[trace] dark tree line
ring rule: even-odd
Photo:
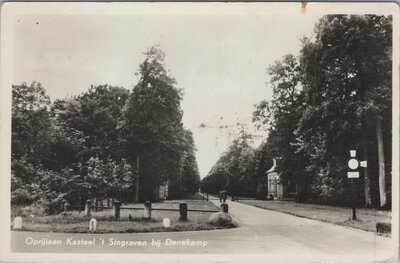
[[[199,188],[200,180],[195,154],[196,150],[195,143],[191,132],[183,127],[182,120],[183,111],[180,106],[182,91],[176,87],[176,81],[165,68],[164,61],[165,54],[157,47],[152,47],[145,54],[146,58],[138,69],[139,81],[131,91],[124,88],[106,85],[92,86],[88,91],[70,98],[57,100],[52,103],[40,83],[12,85],[12,203],[17,204],[27,204],[34,203],[44,207],[50,212],[55,212],[65,200],[73,204],[83,204],[87,198],[98,200],[112,198],[127,202],[158,199],[159,185],[167,184],[170,199],[197,192]]]
[[[204,192],[216,194],[222,190],[226,190],[229,195],[240,196],[246,196],[250,197],[257,196],[261,198],[265,197],[267,193],[266,188],[265,174],[266,165],[269,165],[267,158],[264,143],[258,149],[254,149],[249,145],[251,138],[251,136],[242,131],[241,135],[233,141],[227,150],[219,159],[211,169],[207,176],[202,180],[201,189]]]
[[[273,157],[277,160],[277,169],[281,176],[284,192],[297,192],[297,201],[348,205],[355,197],[358,203],[366,206],[385,207],[390,205],[391,174],[392,82],[392,17],[369,15],[326,15],[316,24],[313,38],[303,38],[299,58],[289,54],[269,67],[270,86],[273,90],[273,98],[259,103],[253,115],[253,120],[259,128],[265,129],[268,133],[265,143],[261,146],[263,163],[261,171],[256,169],[253,179],[258,182],[269,167]],[[349,153],[351,149],[357,150],[357,159],[368,161],[368,167],[361,170],[361,176],[356,181],[356,190],[350,190],[350,181],[347,177]],[[202,183],[206,185],[212,183],[214,188],[220,187],[221,182],[214,177],[211,169],[210,176]]]

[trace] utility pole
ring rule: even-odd
[[[138,203],[139,201],[139,189],[140,169],[139,171],[140,166],[139,161],[140,161],[139,156],[139,154],[137,154],[136,163],[137,176],[136,181],[136,185],[135,198],[135,202]]]

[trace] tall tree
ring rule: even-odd
[[[167,180],[173,181],[180,176],[181,170],[181,159],[184,149],[184,131],[182,123],[182,111],[180,106],[180,102],[182,98],[182,92],[176,86],[176,82],[166,69],[164,61],[165,55],[156,45],[147,50],[144,61],[139,67],[138,75],[139,81],[133,90],[125,106],[124,113],[124,118],[122,126],[127,142],[128,156],[132,161],[138,157],[140,161],[139,180],[140,189],[139,192],[141,199],[156,199],[156,194],[154,191],[161,183]]]
[[[48,143],[47,143],[52,130],[50,118],[50,99],[41,84],[37,82],[33,82],[29,87],[26,83],[12,86],[12,154],[13,158],[20,158],[24,156],[29,159],[32,163],[37,164],[41,163],[42,157],[47,151]]]
[[[390,148],[389,142],[391,125],[391,54],[392,50],[391,41],[392,23],[390,17],[371,15],[329,15],[322,18],[316,26],[314,40],[304,40],[301,56],[307,107],[304,112],[299,130],[305,142],[304,146],[321,161],[324,160],[329,163],[328,173],[345,174],[345,166],[341,169],[332,169],[336,167],[341,167],[348,155],[344,150],[355,148],[362,149],[364,159],[375,160],[366,154],[376,152],[378,156],[379,190],[380,206],[384,206],[386,202],[386,193],[385,166],[388,162],[383,156],[390,151],[385,150],[384,143]],[[374,165],[371,161],[364,179],[365,204],[370,206],[370,175],[375,174],[369,172]],[[376,145],[374,149],[371,143],[375,141]],[[319,127],[318,131],[311,127]]]
[[[304,97],[302,91],[300,65],[296,58],[292,55],[285,55],[282,60],[278,60],[273,65],[268,68],[268,73],[271,77],[270,85],[273,91],[273,98],[268,101],[262,101],[257,107],[253,115],[253,121],[260,127],[262,127],[269,131],[268,141],[270,152],[274,154],[273,158],[277,158],[277,170],[281,175],[281,182],[284,186],[286,192],[297,192],[298,201],[307,201],[309,190],[309,181],[308,174],[305,170],[307,163],[307,157],[304,151],[299,150],[297,146],[298,140],[296,133],[297,125],[302,115]]]
[[[200,186],[200,176],[197,162],[195,154],[196,150],[195,142],[194,141],[192,132],[188,130],[185,130],[185,150],[182,156],[182,170],[181,174],[182,178],[182,192],[186,194],[194,194],[199,190]]]

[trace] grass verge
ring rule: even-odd
[[[13,209],[12,219],[17,216],[21,216],[23,221],[23,226],[21,230],[27,231],[44,232],[84,233],[128,233],[151,232],[166,232],[207,230],[231,228],[227,226],[214,226],[207,221],[212,213],[188,211],[188,221],[179,221],[179,211],[152,211],[152,219],[143,218],[144,210],[138,210],[122,209],[119,221],[113,218],[113,210],[109,209],[97,212],[93,211],[91,217],[86,217],[83,212],[79,214],[76,210],[56,215],[35,215],[34,211],[27,212],[22,209]],[[188,205],[188,209],[209,210],[219,210],[217,206],[208,201],[194,200],[180,200],[178,201],[168,201],[152,204],[152,208],[158,208],[179,209],[179,203],[185,201]],[[89,220],[94,217],[98,222],[96,232],[89,231]],[[169,218],[171,221],[171,227],[165,228],[162,223],[163,218]],[[136,204],[132,205],[125,205],[122,207],[128,207],[143,208],[143,204]]]
[[[352,212],[351,208],[330,206],[311,204],[298,203],[290,201],[273,201],[251,200],[240,200],[239,202],[270,210],[281,212],[301,217],[308,218],[330,223],[361,229],[367,231],[376,232],[376,223],[381,222],[390,223],[391,219],[391,211],[382,211],[375,209],[357,208],[357,220],[351,220]],[[389,233],[384,235],[390,235]]]

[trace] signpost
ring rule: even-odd
[[[353,200],[352,215],[352,219],[355,220],[357,219],[356,212],[356,201],[355,197],[354,180],[360,177],[358,168],[361,167],[367,167],[367,161],[359,161],[356,157],[356,150],[350,150],[350,158],[348,162],[348,166],[351,170],[347,172],[347,177],[352,180],[351,181],[352,189],[352,193],[354,197]]]

